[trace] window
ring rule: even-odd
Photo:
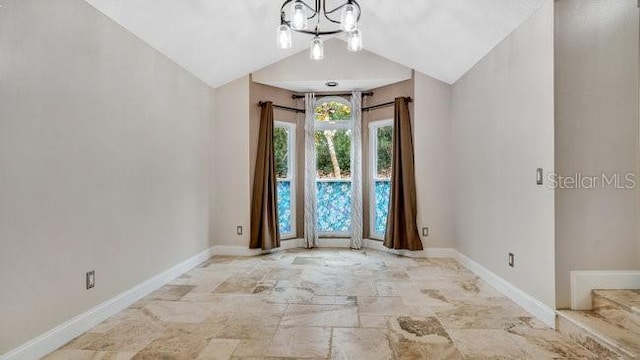
[[[393,127],[393,120],[372,121],[369,126],[370,142],[370,157],[371,171],[370,194],[370,233],[372,238],[377,239],[383,239],[386,231],[386,225],[389,208],[391,179],[392,161]]]
[[[296,192],[295,181],[295,124],[276,121],[274,128],[274,153],[276,169],[278,212],[279,229],[281,238],[291,238],[296,236],[295,224],[296,220],[295,213],[295,196]]]
[[[318,234],[326,236],[349,236],[351,231],[351,168],[352,146],[352,126],[351,107],[348,101],[340,97],[324,97],[317,100],[315,109],[316,129],[315,138],[316,152],[317,224]]]

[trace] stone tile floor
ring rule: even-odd
[[[578,344],[543,324],[451,259],[413,259],[371,250],[314,249],[284,251],[253,258],[215,257],[50,354],[46,359],[218,359],[251,358],[386,359],[588,359],[596,357]]]

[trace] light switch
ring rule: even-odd
[[[543,168],[538,168],[536,174],[536,181],[537,185],[543,185]]]

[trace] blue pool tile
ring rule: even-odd
[[[277,204],[278,212],[279,230],[281,235],[285,234],[289,234],[292,232],[291,199],[291,181],[279,180],[277,182]]]
[[[334,181],[321,181],[317,182],[317,228],[319,232],[349,232],[351,229],[351,180],[336,180]]]
[[[384,235],[386,231],[386,225],[388,214],[389,209],[390,191],[390,180],[376,180],[375,183],[375,232],[381,235]]]
[[[337,180],[333,181],[317,181],[317,228],[320,233],[347,233],[351,231],[351,180]],[[374,228],[376,233],[384,236],[389,207],[390,187],[390,180],[376,180],[375,185],[375,221]],[[291,202],[291,181],[277,180],[279,229],[281,234],[290,234],[293,228]]]

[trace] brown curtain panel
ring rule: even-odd
[[[393,153],[390,202],[384,243],[385,247],[393,249],[418,250],[423,249],[416,222],[417,209],[414,161],[414,153],[409,108],[409,99],[404,97],[395,98],[394,130],[393,141]]]
[[[280,239],[277,210],[277,190],[273,139],[274,125],[273,105],[271,101],[262,104],[258,144],[253,186],[251,216],[251,229],[250,248],[254,249],[259,248],[266,250],[276,248],[280,246]]]

